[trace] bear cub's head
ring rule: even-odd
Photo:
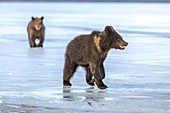
[[[112,26],[106,26],[103,32],[109,41],[111,48],[119,49],[122,50],[126,48],[124,47],[128,45],[128,43],[124,41],[122,37],[116,32]]]
[[[35,17],[37,18],[32,17],[33,24],[35,29],[38,31],[42,28],[43,21],[44,17],[42,16],[41,18]]]

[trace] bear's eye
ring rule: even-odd
[[[117,41],[119,43],[122,41],[118,38]]]

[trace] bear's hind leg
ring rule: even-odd
[[[71,86],[72,84],[70,82],[71,77],[72,77],[75,72],[77,68],[77,64],[72,62],[67,58],[66,59],[64,69],[63,81],[63,85],[66,86]]]

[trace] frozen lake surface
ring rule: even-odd
[[[100,3],[18,3],[0,3],[0,88],[0,112],[4,113],[66,113],[170,113],[170,50],[170,4],[149,4]],[[124,38],[129,44],[124,51],[112,50],[109,53],[105,62],[106,76],[104,82],[108,85],[108,89],[104,90],[100,90],[95,87],[88,86],[85,81],[85,72],[83,68],[78,68],[78,69],[71,81],[73,85],[71,88],[63,88],[62,83],[63,70],[65,49],[68,42],[76,36],[80,34],[89,34],[93,30],[103,30],[106,25],[112,25]],[[46,39],[45,41],[44,48],[29,49],[26,27],[32,16],[45,16],[44,23],[46,27]]]

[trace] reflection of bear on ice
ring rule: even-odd
[[[35,17],[37,18],[32,17],[32,19],[29,23],[27,29],[29,41],[30,47],[43,47],[43,45],[45,37],[44,34],[45,36],[45,27],[43,23],[43,21],[44,17],[39,18]],[[37,45],[35,41],[37,39],[39,39],[39,44]]]
[[[102,32],[98,31],[94,31],[89,35],[82,35],[78,36],[75,38],[68,44],[65,56],[65,64],[64,68],[63,85],[66,86],[71,86],[70,80],[76,70],[78,66],[82,66],[85,67],[86,71],[86,81],[89,85],[93,86],[95,85],[94,82],[95,82],[99,89],[104,89],[108,87],[103,83],[102,79],[106,78],[105,77],[105,73],[103,63],[105,59],[107,56],[108,51],[112,48],[119,49],[123,50],[128,43],[124,41],[122,37],[114,30],[112,26],[106,26],[104,31]]]

